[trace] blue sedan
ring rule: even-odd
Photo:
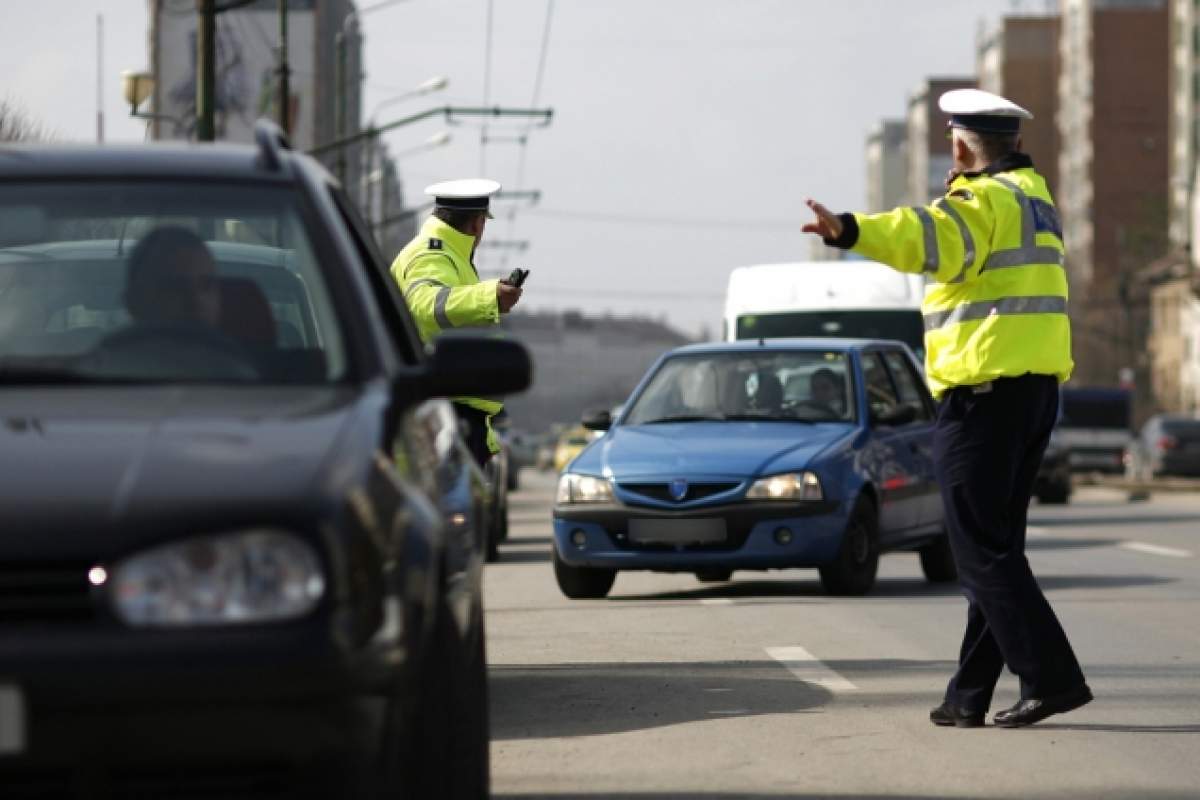
[[[931,458],[934,405],[910,350],[898,341],[820,339],[746,341],[688,346],[668,352],[649,370],[615,421],[602,411],[584,419],[585,426],[606,432],[568,465],[560,478],[555,502],[553,560],[558,586],[568,598],[606,597],[619,570],[693,572],[702,581],[728,581],[734,570],[816,567],[828,593],[861,596],[873,587],[880,553],[895,550],[918,550],[925,577],[934,582],[956,578]]]

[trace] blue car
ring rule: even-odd
[[[931,458],[934,405],[910,349],[895,341],[812,339],[742,341],[688,346],[668,352],[649,370],[615,422],[605,411],[587,415],[586,427],[609,431],[577,456],[562,473],[555,500],[553,560],[558,586],[568,598],[606,597],[619,570],[691,571],[702,581],[728,581],[734,570],[816,567],[828,593],[861,596],[873,587],[880,553],[897,550],[918,551],[925,576],[936,583],[956,579]]]

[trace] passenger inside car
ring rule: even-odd
[[[830,368],[820,368],[810,376],[810,394],[812,402],[831,408],[840,418],[846,414],[846,403],[843,379]]]
[[[135,322],[150,324],[201,324],[219,330],[221,322],[221,291],[215,262],[205,243],[198,236],[184,228],[170,226],[158,228],[141,239],[130,255],[128,262],[127,282],[124,298],[127,309]]]

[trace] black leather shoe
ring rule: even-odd
[[[994,724],[1000,727],[1013,728],[1034,724],[1052,715],[1071,711],[1089,703],[1094,697],[1085,683],[1072,690],[1043,698],[1030,698],[1019,702],[1011,708],[997,713],[994,717]]]
[[[945,702],[930,711],[930,721],[936,726],[953,726],[961,728],[983,727],[985,714],[970,712]]]

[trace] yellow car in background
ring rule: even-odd
[[[554,453],[554,469],[560,473],[594,438],[592,433],[581,426],[576,426],[566,430],[559,436]]]

